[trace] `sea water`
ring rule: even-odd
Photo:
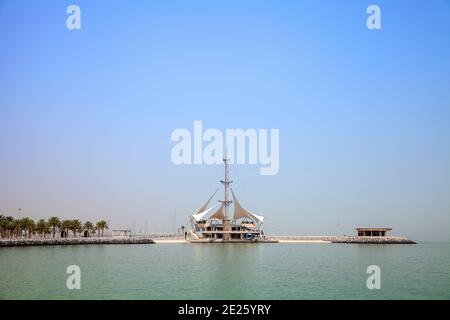
[[[0,248],[0,299],[450,299],[450,244],[440,243],[429,243],[413,245],[383,245],[291,243],[287,244],[162,244],[140,245],[91,245]],[[367,279],[372,275],[367,273],[368,266],[380,266],[381,289],[368,290]],[[80,290],[68,290],[67,279],[72,275],[66,273],[68,267],[74,265],[80,268]]]

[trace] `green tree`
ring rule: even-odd
[[[93,223],[89,221],[88,221],[86,222],[85,222],[84,226],[84,230],[87,231],[88,235],[88,237],[92,235],[90,234],[95,234],[96,229]]]
[[[53,238],[55,238],[56,230],[61,228],[61,222],[59,218],[57,217],[50,217],[48,221],[48,224],[52,231]]]
[[[5,238],[6,237],[7,229],[7,221],[5,216],[4,215],[0,215],[0,234],[1,238]]]
[[[12,222],[12,232],[15,237],[22,237],[22,222],[23,221],[14,219]]]
[[[77,219],[71,221],[71,225],[70,229],[71,229],[75,237],[77,236],[77,232],[82,232],[82,223]]]
[[[40,236],[45,238],[46,235],[50,233],[50,227],[48,223],[43,219],[40,219],[36,224],[36,230]]]
[[[26,218],[23,218],[18,220],[18,234],[19,238],[22,238],[24,235],[24,231],[25,233],[25,238],[26,236],[26,225],[27,221]]]
[[[96,223],[96,228],[98,231],[100,236],[100,232],[101,230],[101,235],[103,238],[104,230],[107,229],[108,229],[108,225],[106,221],[102,220]]]
[[[67,237],[69,237],[69,230],[71,230],[72,222],[73,221],[68,220],[64,220],[61,222],[60,231],[62,231],[66,232]]]
[[[25,231],[25,237],[31,238],[31,237],[35,230],[36,225],[35,224],[34,220],[28,217],[21,219],[19,223],[20,223],[21,233],[23,232],[21,231]]]
[[[15,220],[12,216],[7,216],[5,217],[6,223],[6,228],[7,236],[8,238],[12,238],[14,235],[16,221]]]

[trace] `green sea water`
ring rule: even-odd
[[[338,244],[158,244],[150,245],[107,245],[0,248],[0,299],[7,299],[450,299],[450,244],[429,244],[411,245],[360,245]],[[66,268],[70,265],[78,265],[81,270],[81,290],[68,290],[66,286]],[[378,265],[381,269],[381,290],[369,290],[365,283],[369,276],[366,272],[368,265]]]

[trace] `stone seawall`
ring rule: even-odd
[[[100,245],[105,244],[109,245],[142,244],[154,244],[153,238],[145,237],[117,238],[109,237],[100,238],[96,237],[94,238],[59,238],[55,239],[51,238],[12,239],[0,239],[0,247],[38,246],[67,245]],[[272,236],[268,239],[282,242],[285,241],[299,242],[320,241],[331,243],[356,244],[415,244],[415,242],[406,238],[400,237],[364,237],[342,236]]]
[[[136,237],[126,238],[113,238],[111,237],[99,238],[60,238],[56,239],[50,238],[42,238],[20,239],[0,239],[0,247],[30,246],[40,246],[63,245],[98,245],[105,244],[112,245],[135,244],[152,244],[155,242],[149,238]]]
[[[403,237],[367,237],[345,236],[269,236],[270,239],[278,240],[281,242],[286,241],[290,241],[294,242],[296,241],[300,242],[317,241],[321,241],[335,243],[362,244],[416,244],[416,242]]]
[[[417,243],[413,241],[406,238],[400,237],[336,237],[335,239],[330,242],[334,243],[338,243],[357,244],[415,244]]]

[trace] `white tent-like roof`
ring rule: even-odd
[[[217,206],[217,204],[202,212],[196,214],[191,217],[197,221],[197,222],[202,220],[204,217],[209,215]]]
[[[234,193],[232,189],[231,190],[233,196],[234,210],[234,215],[233,219],[236,220],[247,217],[254,221],[259,223],[263,223],[264,219],[264,217],[252,213],[248,211],[241,206]]]
[[[214,196],[217,192],[217,189],[210,198],[205,204],[196,214],[192,215],[192,218],[197,222],[204,220],[204,218],[221,220],[226,219],[224,212],[224,206],[223,202],[218,208],[218,204],[214,205],[208,209],[206,209]],[[237,220],[243,218],[248,218],[257,223],[264,223],[264,217],[259,215],[254,214],[248,211],[241,206],[232,189],[231,190],[233,198],[234,210],[233,220]]]

